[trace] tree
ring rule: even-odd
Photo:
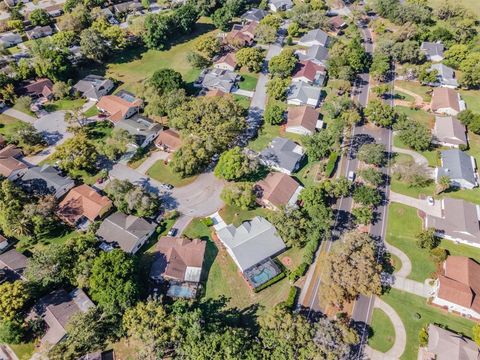
[[[377,166],[381,166],[385,163],[386,157],[386,150],[385,145],[381,144],[372,143],[370,144],[366,144],[362,145],[358,151],[357,155],[358,159],[368,164],[372,164]]]
[[[78,40],[78,36],[76,32],[74,31],[68,31],[64,30],[66,31],[60,31],[52,35],[51,38],[52,42],[57,46],[61,48],[68,48],[75,44]]]
[[[23,324],[19,321],[0,321],[0,342],[7,344],[17,344],[21,343],[24,337],[25,333],[23,328]]]
[[[437,247],[430,250],[430,256],[432,260],[436,265],[440,265],[441,264],[447,259],[448,255],[448,253],[446,249],[439,247]]]
[[[173,35],[177,32],[183,34],[188,34],[192,32],[199,17],[199,13],[196,4],[185,4],[177,9],[176,10],[173,15],[173,21],[177,26],[171,30]]]
[[[293,50],[288,49],[284,49],[279,55],[273,56],[269,62],[269,72],[274,76],[278,76],[282,78],[286,78],[286,77],[290,76],[295,67],[297,60]]]
[[[288,211],[284,209],[280,211],[277,211],[269,216],[269,220],[275,227],[280,236],[288,246],[299,247],[303,247],[308,242],[310,234],[312,230],[311,227],[312,223],[306,213],[300,209],[288,210]]]
[[[57,24],[58,28],[62,31],[73,31],[77,33],[86,28],[90,25],[92,20],[90,11],[87,7],[80,3],[77,3],[72,10],[67,12],[58,20]]]
[[[442,175],[438,180],[438,188],[436,191],[437,194],[439,194],[449,189],[451,185],[451,180],[448,176]]]
[[[38,8],[38,9],[33,10],[28,16],[30,21],[33,26],[45,26],[50,24],[52,20],[49,14],[43,9]]]
[[[114,51],[123,49],[127,45],[125,33],[119,26],[112,26],[104,19],[99,19],[94,22],[90,28],[83,30],[80,36],[80,45],[82,54],[93,60],[101,62]]]
[[[329,131],[321,131],[305,138],[304,145],[305,146],[307,155],[313,160],[320,160],[328,157],[332,150],[332,146],[334,145],[334,140]]]
[[[245,154],[240,147],[234,147],[221,155],[217,165],[216,166],[214,172],[217,177],[230,181],[237,181],[243,178],[249,174],[252,170],[250,166],[250,162],[248,158]]]
[[[258,25],[255,31],[255,38],[258,43],[263,44],[271,44],[275,42],[276,40],[277,34],[277,30],[274,28],[270,26],[266,25]]]
[[[358,171],[358,175],[369,184],[375,187],[377,187],[382,184],[384,180],[383,178],[383,174],[378,170],[374,168],[368,167],[370,168],[363,169]]]
[[[142,96],[146,101],[147,103],[144,108],[144,112],[146,115],[163,116],[170,116],[171,112],[175,109],[183,104],[187,99],[185,89],[180,89],[176,90],[160,95],[153,89],[148,85],[144,90]]]
[[[200,172],[210,162],[213,151],[207,147],[207,144],[203,140],[190,136],[184,140],[181,148],[174,153],[172,160],[169,164],[172,170],[180,175],[180,176],[185,177],[194,175]]]
[[[422,327],[419,332],[418,337],[419,344],[422,348],[423,347],[428,345],[428,339],[429,337],[428,332],[426,327]]]
[[[184,83],[181,74],[172,69],[165,68],[155,71],[151,78],[149,79],[149,83],[160,95],[170,91],[177,90],[183,87]]]
[[[196,43],[195,46],[195,50],[196,50],[203,54],[210,60],[221,51],[221,45],[219,41],[215,36],[211,35],[201,37]],[[237,61],[238,59],[238,52],[237,55]]]
[[[382,198],[378,190],[375,188],[363,185],[361,185],[356,187],[354,191],[353,196],[354,201],[361,204],[365,206],[376,206],[380,204]]]
[[[24,308],[26,304],[30,297],[30,295],[26,285],[23,281],[18,280],[13,282],[6,282],[0,285],[0,321],[10,321],[14,320],[17,316]]]
[[[290,79],[283,79],[277,76],[276,76],[267,83],[267,92],[268,96],[276,100],[284,101],[286,99],[288,87],[290,83]]]
[[[298,23],[294,22],[293,22],[288,26],[287,31],[289,36],[294,37],[298,36],[300,28]]]
[[[102,153],[109,159],[113,161],[123,154],[128,150],[128,145],[134,143],[135,139],[127,130],[119,128],[115,128],[112,132],[111,136],[107,138],[104,144],[101,149]]]
[[[230,24],[233,18],[233,16],[229,8],[225,6],[223,6],[215,11],[212,16],[212,20],[215,27],[223,31],[228,31],[230,27]]]
[[[437,247],[439,244],[439,239],[435,234],[435,229],[433,228],[430,228],[423,230],[417,234],[417,246],[423,249],[428,249],[430,250]]]
[[[88,138],[85,133],[79,133],[67,140],[62,144],[57,147],[51,159],[58,160],[58,166],[65,171],[80,170],[90,170],[95,165],[98,155],[94,144]]]
[[[284,107],[276,103],[272,103],[274,104],[268,104],[265,110],[264,114],[264,118],[266,122],[272,125],[279,125],[283,123],[284,121]]]
[[[23,190],[12,182],[5,178],[0,184],[0,228],[5,236],[24,236],[28,238],[31,234],[31,226],[30,219],[26,218],[25,217],[23,212],[24,206],[28,201],[27,196]]]
[[[252,209],[255,205],[256,196],[255,195],[252,183],[245,182],[241,183],[236,183],[227,185],[221,192],[221,197],[223,201],[228,204],[239,208],[245,210]]]
[[[412,160],[408,160],[406,161],[396,161],[395,167],[393,169],[393,175],[395,179],[400,181],[406,184],[410,187],[424,187],[429,185],[432,181],[429,175],[429,169],[425,165],[419,164]]]
[[[475,88],[480,86],[480,52],[475,52],[468,55],[467,58],[460,63],[460,70],[462,73],[460,80],[461,85],[467,88]]]
[[[356,223],[364,225],[370,224],[372,222],[374,215],[373,210],[371,207],[367,206],[363,206],[361,207],[357,207],[352,209],[352,215],[354,216],[355,220]]]
[[[455,44],[450,47],[444,52],[444,61],[445,65],[458,69],[459,65],[466,59],[470,51],[469,46],[464,44]]]
[[[382,268],[377,259],[377,253],[374,241],[368,234],[355,231],[352,231],[344,234],[340,243],[328,256],[326,262],[327,275],[325,281],[324,297],[331,304],[342,308],[344,303],[352,301],[360,294],[367,296],[376,295],[380,295],[382,290],[381,281],[381,276]]]
[[[155,14],[148,14],[145,18],[145,30],[143,34],[143,40],[147,48],[159,50],[163,49],[167,46],[169,39],[170,33],[171,35],[175,28],[172,17],[167,15]]]
[[[208,67],[211,65],[211,61],[200,54],[195,52],[188,52],[187,55],[187,60],[192,66],[193,67],[197,69],[203,69]]]
[[[427,65],[422,67],[418,76],[418,79],[422,85],[434,84],[438,82],[438,71],[435,69],[430,70],[430,67],[427,63]]]
[[[320,318],[315,327],[316,332],[315,335],[314,342],[317,347],[317,354],[321,356],[324,359],[347,359],[351,353],[352,346],[358,343],[359,339],[357,334],[354,329],[349,328],[345,322],[341,320],[337,321],[330,320],[327,318]]]
[[[10,129],[11,133],[5,136],[8,142],[15,144],[22,148],[22,149],[25,154],[29,154],[35,151],[38,151],[38,146],[45,146],[46,144],[42,134],[40,134],[32,124],[21,122],[19,122],[12,125]]]
[[[43,39],[39,39],[32,43],[31,50],[32,58],[33,56],[32,65],[38,77],[47,77],[54,80],[58,80],[66,77],[69,71],[70,71],[71,63],[69,59],[70,55],[68,49],[57,47],[48,37]]]
[[[63,99],[69,95],[70,91],[70,86],[65,83],[65,82],[60,81],[53,84],[53,94],[56,99]]]
[[[116,249],[109,252],[103,252],[94,260],[88,284],[90,290],[89,292],[93,300],[97,302],[100,307],[109,313],[115,314],[120,313],[133,305],[138,295],[138,287],[135,279],[136,275],[136,269],[133,260],[125,253],[121,250]]]
[[[379,81],[385,81],[389,70],[390,70],[390,60],[389,56],[383,53],[377,52],[375,52],[373,56],[372,63],[370,68],[370,72],[374,79],[378,80]]]
[[[432,141],[432,136],[430,130],[425,126],[417,121],[405,120],[406,121],[399,122],[396,128],[399,131],[398,135],[401,141],[406,145],[412,149],[416,151],[425,151],[429,149]]]
[[[473,339],[477,345],[480,345],[480,324],[475,324],[472,329]]]
[[[116,207],[121,211],[127,214],[133,214],[140,217],[149,217],[154,215],[157,213],[160,206],[160,201],[157,195],[150,192],[143,187],[138,185],[134,185],[127,180],[120,180],[114,179],[105,187],[105,191]]]
[[[365,109],[365,114],[369,121],[379,126],[388,127],[392,125],[395,121],[397,116],[395,110],[388,105],[383,103],[379,100],[371,100]]]
[[[263,63],[265,55],[264,56],[264,51],[259,48],[243,48],[239,50],[235,53],[237,64],[241,67],[246,67],[249,71],[254,72],[259,72],[262,68]]]

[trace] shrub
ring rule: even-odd
[[[208,217],[206,217],[201,220],[201,221],[205,226],[209,227],[213,225],[213,221],[212,218]]]
[[[298,292],[298,290],[300,289],[295,286],[291,286],[290,289],[287,299],[284,303],[285,306],[290,309],[293,309]]]
[[[327,177],[331,177],[335,169],[336,163],[339,156],[338,153],[334,152],[332,152],[329,157],[325,170],[325,174]]]
[[[290,282],[293,283],[299,278],[305,274],[308,268],[309,264],[304,262],[302,262],[295,270],[290,273],[288,277],[289,277]]]
[[[428,343],[428,332],[426,328],[424,327],[422,328],[421,328],[418,335],[419,345],[422,347],[427,345]]]
[[[285,272],[282,272],[280,273],[268,281],[258,287],[254,289],[254,292],[257,293],[266,288],[272,285],[281,280],[286,276]]]
[[[468,145],[464,144],[460,144],[459,146],[459,150],[464,151],[468,150]]]
[[[424,230],[417,234],[417,244],[420,248],[433,249],[437,247],[439,243],[439,239],[435,234],[435,229],[431,228]]]
[[[437,265],[442,263],[447,259],[448,255],[448,253],[446,249],[439,247],[438,247],[430,250],[430,255],[432,259]]]

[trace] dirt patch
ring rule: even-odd
[[[286,256],[282,258],[281,261],[283,265],[287,266],[287,267],[292,265],[292,263],[293,263],[291,258],[287,256]]]

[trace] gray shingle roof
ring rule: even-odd
[[[35,166],[27,169],[21,180],[22,180],[22,186],[30,189],[36,191],[43,193],[55,193],[61,189],[65,187],[73,187],[75,183],[71,178],[61,176],[57,170],[53,166],[45,165],[41,167]]]
[[[298,100],[305,104],[309,103],[309,98],[314,100],[319,101],[321,96],[321,87],[309,85],[303,82],[296,82],[291,85],[289,89],[287,100]]]
[[[217,68],[209,70],[205,75],[202,82],[202,86],[208,89],[217,89],[227,93],[231,91],[238,77],[236,73],[228,70],[216,69]]]
[[[267,148],[262,151],[260,155],[263,161],[267,164],[272,164],[279,168],[288,170],[289,172],[293,172],[303,157],[303,149],[299,145],[294,142],[290,140],[285,138],[277,137],[272,140],[271,144]]]
[[[74,89],[80,92],[86,97],[91,99],[95,99],[99,100],[99,98],[104,95],[99,92],[105,89],[113,87],[113,83],[110,79],[106,79],[100,76],[94,75],[87,75],[86,77],[78,82],[74,85]]]
[[[329,37],[327,33],[320,29],[315,29],[308,32],[300,38],[299,44],[313,42],[317,44],[318,45],[327,46],[329,41]]]
[[[433,70],[437,70],[440,82],[446,85],[454,86],[457,87],[458,83],[455,77],[455,74],[453,69],[441,63],[435,63],[433,64],[432,64],[429,70],[431,71]]]
[[[466,338],[459,334],[446,330],[434,325],[430,324],[428,328],[428,345],[427,347],[428,351],[434,353],[437,360],[478,360],[480,357],[480,348],[471,340]]]
[[[283,241],[278,235],[275,228],[272,224],[262,217],[257,216],[250,221],[243,222],[237,229],[233,225],[229,225],[217,232],[217,234],[221,241],[229,248],[230,252],[234,257],[241,270],[244,271],[264,260],[279,253],[281,251],[285,249],[285,245]]]
[[[258,22],[262,20],[268,13],[267,11],[260,9],[258,9],[254,8],[244,13],[241,17],[243,19],[250,21],[256,21]]]
[[[425,52],[429,57],[435,56],[439,56],[443,57],[443,54],[444,48],[443,44],[434,42],[422,42],[421,46],[421,50]]]
[[[476,180],[474,167],[472,163],[472,157],[469,155],[457,149],[452,149],[448,150],[441,151],[442,167],[438,167],[438,177],[446,176],[452,179],[462,179],[467,182],[472,184],[476,184]]]
[[[127,131],[131,135],[135,138],[137,144],[141,145],[146,138],[150,136],[158,134],[161,131],[162,127],[159,123],[156,123],[145,117],[141,116],[136,116],[127,119],[123,119],[115,123],[115,127],[123,129]]]
[[[450,144],[454,145],[467,144],[466,128],[459,120],[453,117],[446,117],[436,116],[435,119],[434,136],[441,142]]]
[[[27,264],[27,257],[21,253],[14,249],[10,250],[0,254],[0,268],[6,268],[12,272],[13,272],[13,277],[14,279],[22,277]]]

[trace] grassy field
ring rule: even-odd
[[[406,114],[410,119],[417,121],[421,123],[431,129],[434,127],[435,119],[434,115],[422,110],[417,110],[402,106],[396,106],[395,109],[400,113]]]
[[[255,90],[258,79],[258,75],[257,74],[247,73],[240,73],[241,77],[242,77],[242,81],[239,82],[239,88],[245,90],[249,91],[253,91]]]
[[[57,100],[49,103],[45,105],[45,109],[50,112],[52,112],[62,110],[73,110],[74,108],[81,107],[84,103],[85,105],[86,100],[82,98],[71,100],[69,99]]]
[[[106,75],[122,82],[121,88],[127,89],[131,91],[135,91],[137,87],[143,80],[147,79],[157,70],[164,68],[171,68],[182,74],[184,81],[191,83],[198,77],[200,70],[192,68],[187,59],[187,54],[194,49],[195,44],[202,34],[215,34],[214,27],[207,18],[201,18],[197,24],[195,31],[188,35],[180,38],[175,45],[168,49],[160,51],[156,50],[149,50],[142,53],[143,49],[136,47],[122,53],[122,57],[118,58],[112,63],[108,65]]]
[[[18,127],[18,126],[22,124],[22,121],[4,114],[0,114],[0,134],[7,137],[12,134],[12,133],[17,131]]]
[[[422,86],[419,82],[407,81],[395,81],[395,85],[399,87],[412,92],[419,95],[423,98],[424,102],[425,101],[430,103],[431,97],[430,93],[432,88],[428,86]]]
[[[456,1],[453,3],[461,5],[475,13],[479,18],[480,16],[480,8],[478,5],[478,0],[458,0],[460,1]],[[437,8],[443,4],[445,0],[428,0],[429,5],[433,8]]]
[[[220,215],[227,224],[232,224],[235,226],[239,226],[243,222],[251,219],[256,216],[266,217],[270,211],[266,209],[259,207],[252,210],[244,210],[237,207],[227,205],[227,206],[223,207],[219,212]]]
[[[407,337],[407,342],[405,351],[401,358],[403,360],[417,360],[418,349],[419,347],[418,338],[418,334],[421,329],[431,323],[441,324],[451,330],[465,335],[470,337],[472,334],[472,328],[474,322],[458,316],[450,314],[428,304],[426,302],[424,298],[408,293],[393,289],[391,289],[388,293],[382,296],[383,300],[393,307],[400,317],[406,329]],[[419,315],[418,319],[415,314]]]
[[[196,176],[189,177],[183,178],[178,174],[173,171],[170,166],[166,165],[163,160],[159,160],[147,171],[147,175],[151,176],[151,177],[160,182],[170,184],[176,187],[179,187],[187,185],[193,182],[196,178]]]
[[[371,337],[369,337],[368,344],[372,348],[382,352],[387,352],[393,346],[395,339],[395,331],[392,323],[390,319],[386,313],[382,309],[375,308],[373,311],[371,326],[372,332]]]
[[[460,90],[460,92],[462,99],[466,102],[467,108],[473,111],[473,112],[480,113],[480,90]]]

